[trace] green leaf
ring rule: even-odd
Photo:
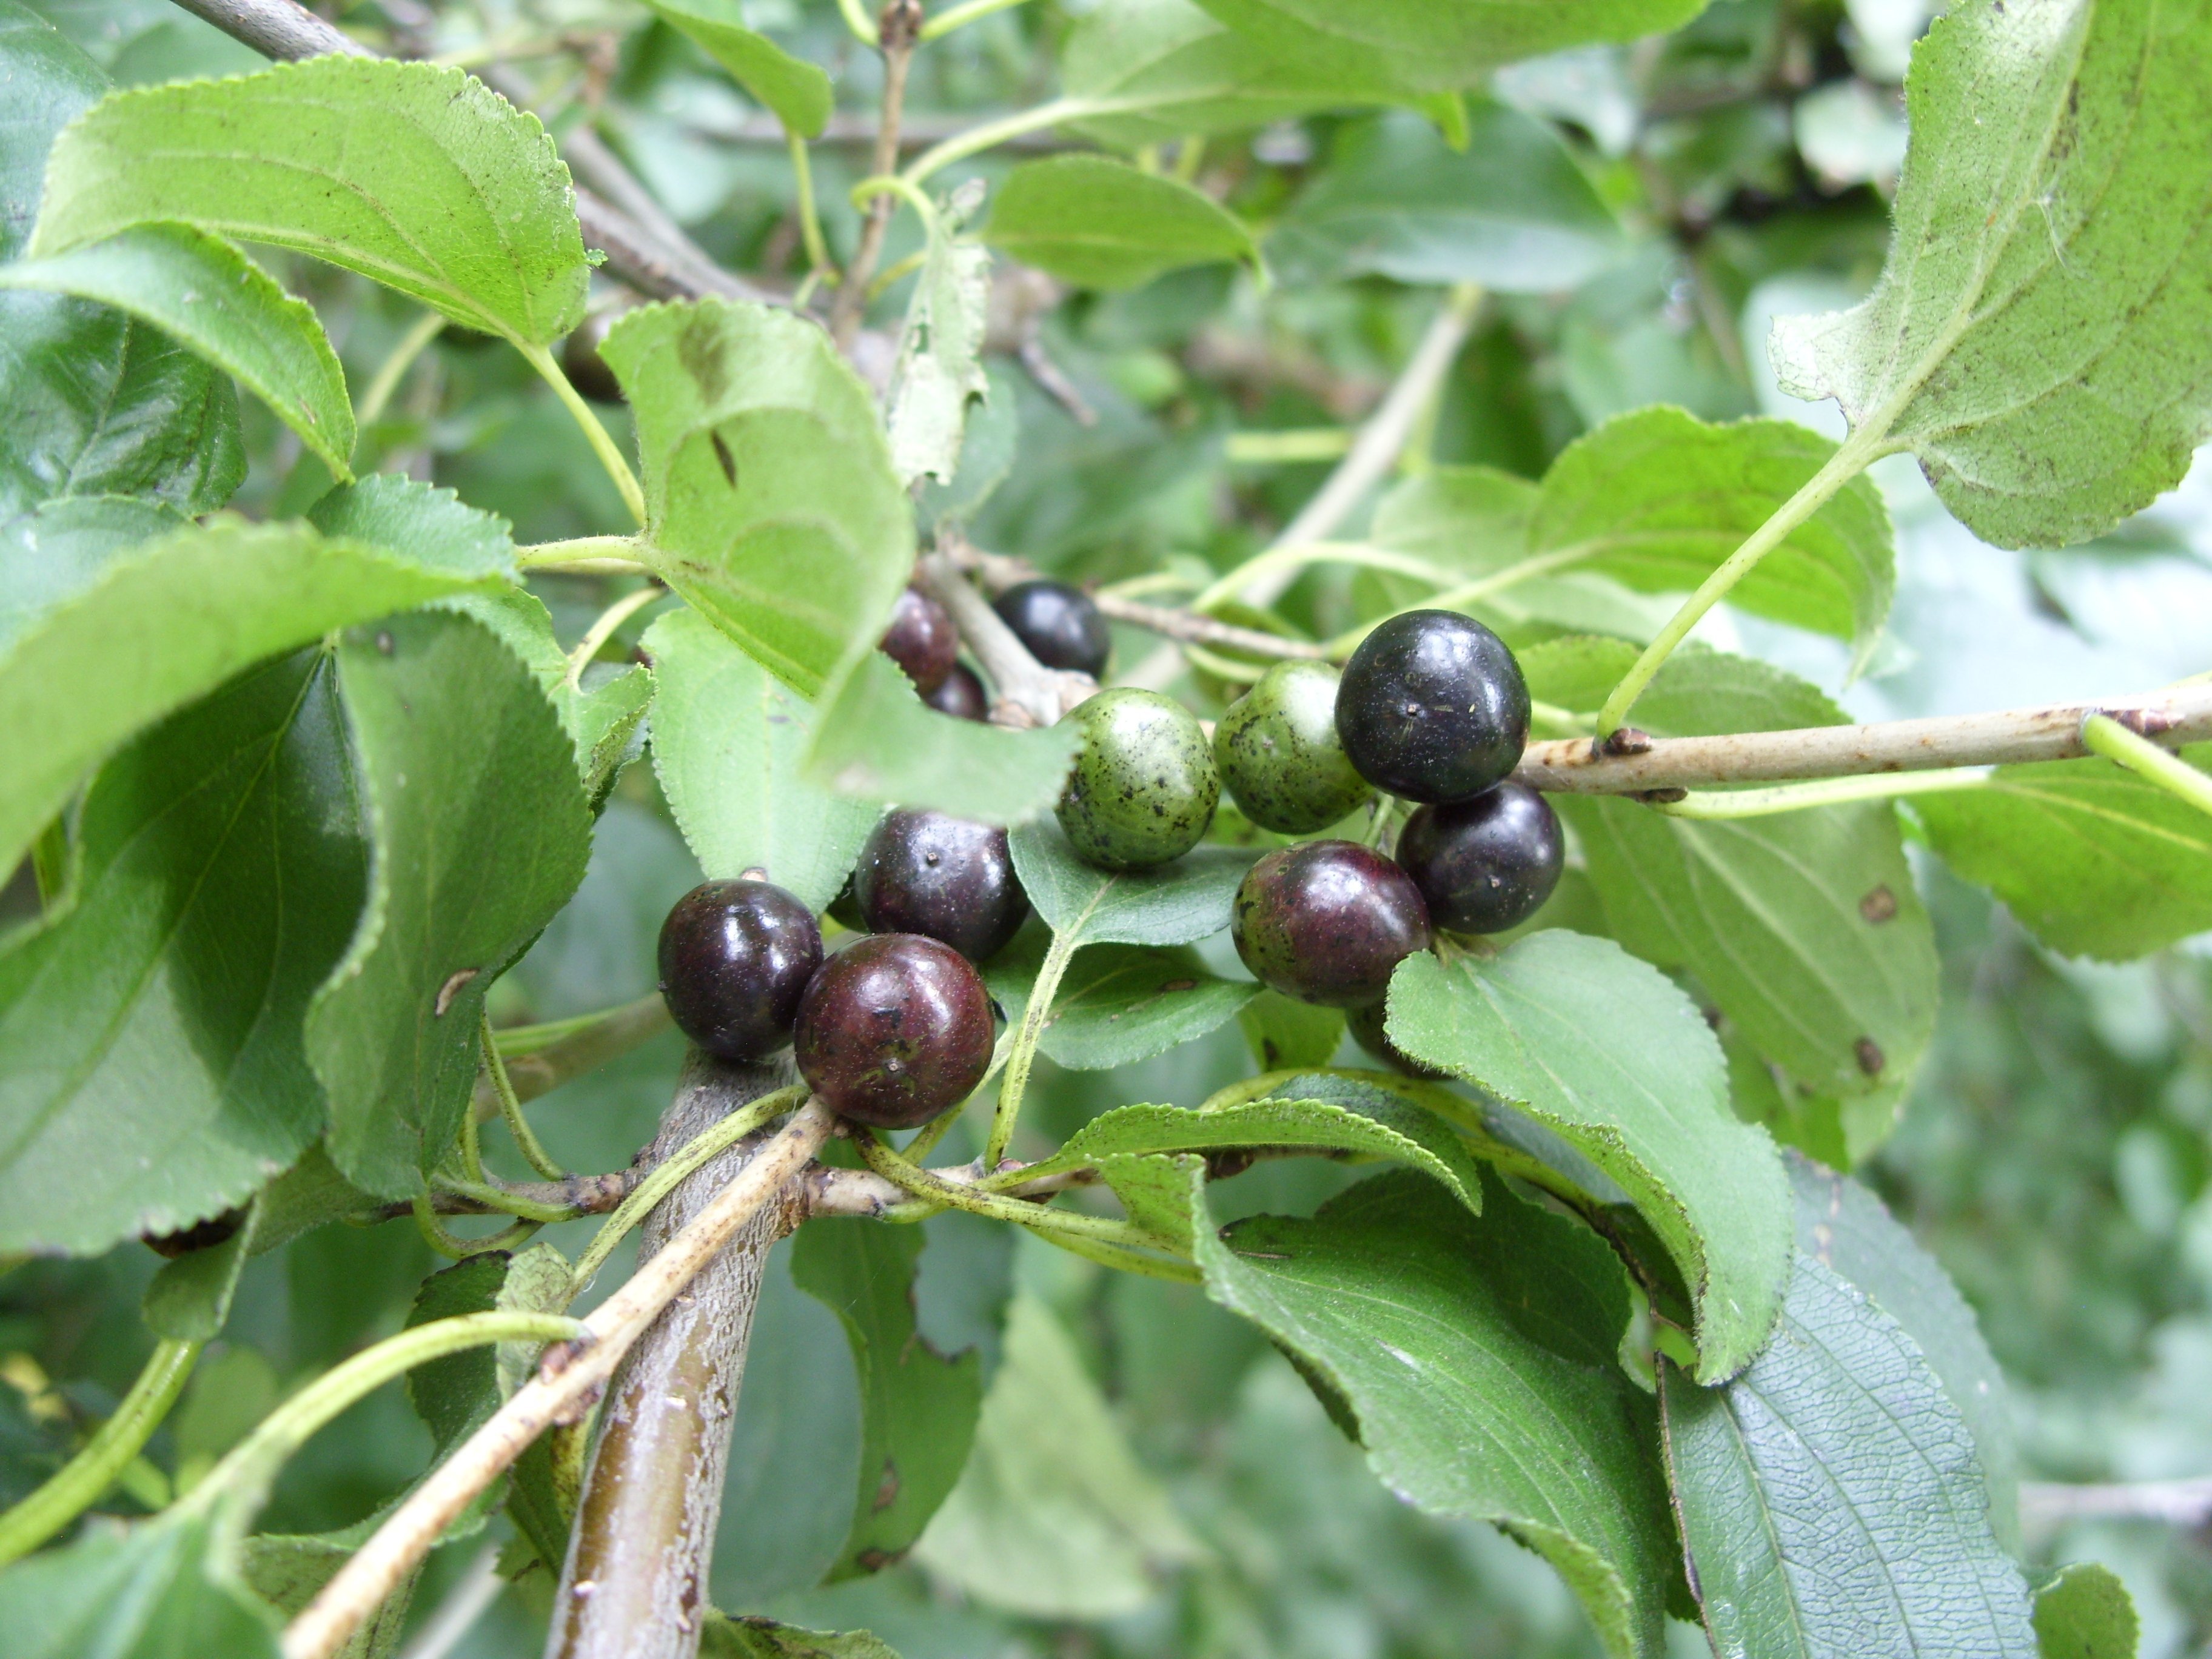
[[[300,1042],[301,1020],[315,988],[342,954],[364,890],[366,860],[343,721],[327,662],[308,652],[258,668],[147,733],[110,762],[91,786],[78,818],[74,905],[0,957],[0,1170],[14,1196],[0,1212],[0,1249],[95,1253],[137,1233],[174,1231],[230,1207],[295,1161],[322,1127],[323,1098]]]
[[[898,1654],[869,1632],[830,1632],[804,1629],[757,1616],[733,1617],[715,1613],[705,1624],[699,1651],[709,1659],[899,1659]]]
[[[190,520],[163,502],[136,496],[67,496],[43,502],[32,511],[0,526],[0,653],[48,612],[92,585],[107,563],[136,546],[187,527]]]
[[[601,349],[635,410],[648,521],[647,557],[668,582],[770,672],[811,701],[874,647],[913,566],[913,510],[893,471],[873,398],[814,322],[768,306],[707,300],[633,309],[612,328]]]
[[[1451,90],[1477,86],[1498,65],[1592,42],[1626,41],[1672,30],[1698,14],[1705,0],[1575,0],[1535,7],[1507,0],[1364,0],[1352,7],[1336,0],[1200,0],[1208,12],[1249,38],[1288,59],[1348,76],[1384,78],[1426,90]]]
[[[1626,1190],[1680,1271],[1694,1304],[1700,1379],[1717,1381],[1736,1373],[1764,1344],[1776,1316],[1790,1252],[1790,1190],[1778,1156],[1765,1129],[1739,1121],[1730,1108],[1721,1048],[1695,1006],[1670,981],[1609,941],[1553,930],[1526,937],[1492,960],[1464,959],[1448,966],[1425,953],[1408,959],[1393,976],[1387,1025],[1390,1039],[1413,1059],[1465,1078],[1559,1133]]]
[[[826,125],[835,104],[830,76],[817,65],[788,54],[768,39],[744,27],[744,14],[735,0],[647,0],[657,14],[712,58],[758,103],[775,113],[788,131],[804,138],[817,137]]]
[[[331,489],[307,511],[307,519],[326,535],[353,540],[396,554],[422,556],[428,550],[441,562],[512,576],[515,556],[510,523],[496,515],[465,505],[453,489],[434,487],[397,474],[380,473]]]
[[[1345,1016],[1341,1012],[1298,1002],[1265,988],[1239,1012],[1238,1020],[1255,1064],[1264,1072],[1324,1066],[1334,1058],[1345,1036]]]
[[[1081,738],[1073,725],[1016,730],[940,714],[922,703],[905,674],[886,655],[865,654],[821,712],[805,775],[836,793],[879,804],[933,808],[994,825],[1018,824],[1046,811],[1059,799]]]
[[[928,478],[947,486],[957,476],[970,404],[988,397],[991,385],[981,362],[988,322],[991,263],[988,250],[958,232],[982,188],[979,181],[956,192],[927,220],[925,255],[902,331],[884,414],[894,474],[904,486]]]
[[[384,1515],[380,1510],[356,1525],[331,1533],[307,1534],[257,1534],[245,1540],[240,1550],[239,1572],[254,1593],[289,1619],[301,1612],[349,1560]],[[403,1576],[398,1587],[362,1622],[337,1654],[337,1659],[385,1659],[399,1646],[422,1568],[420,1561]]]
[[[1186,1152],[1301,1150],[1324,1155],[1387,1159],[1409,1165],[1438,1182],[1462,1204],[1479,1212],[1482,1200],[1480,1166],[1457,1134],[1401,1093],[1340,1077],[1309,1074],[1282,1079],[1267,1097],[1196,1111],[1171,1105],[1130,1105],[1103,1114],[1087,1123],[1053,1156],[1031,1168],[1039,1176],[1096,1166],[1105,1158]]]
[[[919,1227],[890,1227],[860,1218],[817,1218],[799,1231],[791,1268],[797,1285],[835,1311],[845,1326],[860,1382],[864,1437],[852,1528],[830,1581],[873,1572],[903,1558],[957,1481],[973,1440],[983,1391],[980,1354],[972,1349],[947,1359],[917,1329],[913,1284],[925,1239]]]
[[[1009,838],[1016,871],[1034,908],[1053,931],[1079,944],[1186,945],[1208,937],[1228,927],[1233,897],[1258,851],[1203,844],[1170,864],[1140,872],[1116,873],[1099,870],[1080,862],[1055,822],[1040,821],[1018,827]]]
[[[0,1575],[0,1627],[8,1630],[14,1659],[182,1659],[183,1656],[222,1656],[223,1659],[278,1659],[278,1622],[273,1612],[246,1592],[215,1559],[215,1523],[202,1511],[186,1510],[129,1528],[96,1523],[73,1543],[20,1560]]]
[[[1796,1194],[1796,1246],[1869,1297],[1913,1340],[1963,1418],[1973,1440],[1989,1492],[1991,1523],[2001,1544],[2016,1553],[2021,1544],[2017,1490],[2019,1460],[2003,1375],[1982,1336],[1974,1315],[1946,1272],[1867,1188],[1795,1153],[1784,1154]]]
[[[440,1319],[492,1311],[560,1312],[567,1307],[571,1280],[570,1264],[550,1243],[540,1243],[516,1255],[498,1250],[472,1255],[425,1279],[405,1322],[410,1328]],[[540,1344],[504,1341],[441,1357],[415,1368],[405,1379],[409,1401],[431,1434],[437,1456],[441,1457],[484,1423],[534,1370]]]
[[[804,776],[804,764],[815,723],[815,710],[693,611],[677,611],[656,620],[643,639],[658,690],[653,744],[655,770],[678,827],[709,878],[732,878],[756,866],[817,912],[834,900],[879,815],[875,808],[824,791]]]
[[[1783,1659],[1844,1654],[1901,1659],[1933,1653],[2031,1656],[2036,1652],[2025,1583],[1991,1533],[1982,1476],[1965,1423],[1918,1349],[1894,1320],[1816,1260],[1797,1255],[1776,1336],[1739,1378],[1717,1389],[1692,1386],[1667,1362],[1661,1364],[1665,1441],[1678,1512],[1715,1652]]]
[[[374,278],[472,328],[539,347],[570,331],[583,315],[588,272],[567,169],[541,125],[460,70],[421,63],[329,55],[222,81],[183,82],[113,94],[64,131],[49,158],[45,198],[29,252],[54,256],[152,222],[182,222],[217,235],[305,252]]]
[[[1061,982],[1039,1043],[1044,1054],[1060,1066],[1079,1070],[1104,1069],[1160,1054],[1217,1029],[1237,1015],[1260,989],[1251,982],[1225,980],[1212,973],[1192,950],[1110,945],[1078,951]],[[1018,1025],[1042,958],[1046,940],[1034,929],[993,958],[984,977],[1011,1025]]]
[[[1761,418],[1711,425],[1679,409],[1656,407],[1615,416],[1571,444],[1547,471],[1530,517],[1524,556],[1555,556],[1571,568],[1596,570],[1641,592],[1679,592],[1695,588],[1831,458],[1836,447],[1829,440],[1792,422]],[[1844,485],[1731,588],[1728,602],[1753,614],[1849,641],[1861,665],[1880,634],[1894,588],[1893,539],[1888,517],[1875,484],[1862,475]]]
[[[222,504],[244,478],[246,465],[232,385],[191,353],[123,314],[88,302],[49,295],[0,293],[0,404],[11,416],[0,429],[0,522],[53,498],[104,494],[156,495],[189,514],[211,511]],[[107,83],[98,67],[42,18],[9,0],[0,0],[0,82],[8,87],[8,119],[0,125],[0,259],[17,257],[37,212],[49,146],[67,122],[98,100]]]
[[[92,766],[129,735],[257,662],[343,627],[494,580],[498,573],[469,550],[430,544],[405,556],[345,541],[325,540],[304,526],[264,526],[226,518],[160,539],[105,562],[97,579],[0,647],[0,770],[10,781],[0,801],[0,865],[12,866]],[[15,588],[14,573],[0,569],[0,584]]]
[[[148,1285],[142,1300],[142,1316],[149,1331],[164,1339],[205,1342],[217,1336],[224,1327],[240,1273],[252,1249],[253,1223],[250,1215],[228,1238],[165,1262]]]
[[[1650,1406],[1621,1371],[1615,1353],[1630,1309],[1620,1263],[1592,1233],[1516,1198],[1492,1176],[1479,1218],[1425,1180],[1395,1173],[1356,1186],[1309,1219],[1259,1216],[1216,1234],[1210,1224],[1195,1229],[1195,1248],[1211,1297],[1261,1327],[1350,1413],[1371,1467],[1392,1492],[1431,1513],[1491,1521],[1548,1559],[1585,1606],[1609,1654],[1651,1656],[1662,1652],[1668,1592],[1678,1572],[1653,1439]]]
[[[462,617],[423,612],[349,633],[338,650],[339,673],[368,805],[373,850],[368,900],[345,957],[317,994],[307,1018],[307,1048],[330,1099],[329,1152],[339,1169],[357,1185],[386,1198],[411,1195],[450,1145],[468,1108],[478,1064],[478,1018],[488,988],[575,890],[589,854],[590,819],[568,738],[529,672],[486,629]]]
[[[1240,219],[1190,185],[1101,155],[1069,154],[1024,163],[1013,169],[1000,190],[982,234],[991,246],[1078,287],[1110,290],[1136,288],[1167,270],[1194,264],[1247,259],[1257,266],[1260,252],[1249,230]]]
[[[2100,757],[1998,768],[1983,788],[1923,796],[1912,804],[1933,847],[1960,875],[1990,888],[2040,942],[2063,953],[2117,961],[2140,957],[2212,926],[2212,818],[2141,775]],[[2184,749],[2183,758],[2201,768],[2212,764],[2212,744]]]
[[[2033,1617],[2040,1659],[2136,1659],[2140,1628],[2132,1599],[2124,1583],[2110,1569],[2095,1563],[2074,1563],[2062,1568],[2036,1590]]]
[[[1413,285],[1470,282],[1507,293],[1556,293],[1575,289],[1618,254],[1622,240],[1618,224],[1549,125],[1502,105],[1481,99],[1472,107],[1469,142],[1449,146],[1432,124],[1410,113],[1391,114],[1349,125],[1340,131],[1326,167],[1316,172],[1268,235],[1268,257],[1287,282],[1313,285],[1360,274],[1380,274]]]
[[[1940,978],[1933,930],[1906,862],[1895,808],[1878,801],[1731,820],[1668,818],[1631,800],[1561,795],[1554,802],[1577,834],[1611,933],[1629,950],[1662,968],[1686,967],[1746,1041],[1806,1094],[1832,1097],[1865,1094],[1911,1079],[1933,1035]],[[1846,717],[1813,687],[1765,664],[1707,650],[1685,649],[1669,659],[1638,707],[1638,724],[1660,737],[1699,736],[1838,725]],[[1540,680],[1548,645],[1527,653]]]
[[[312,307],[289,295],[232,244],[182,224],[151,224],[49,258],[0,266],[0,288],[58,292],[110,305],[160,329],[243,382],[342,480],[349,480],[356,425],[342,368]]]
[[[960,1479],[916,1547],[915,1559],[979,1603],[1035,1618],[1095,1620],[1134,1613],[1158,1595],[1162,1570],[1201,1559],[1206,1553],[1178,1516],[1165,1488],[1139,1464],[1065,1328],[1047,1305],[1032,1295],[1018,1295],[1009,1307],[1003,1359],[982,1405],[973,1452]]]
[[[1770,348],[1784,390],[1806,398],[1836,398],[1861,441],[1887,439],[1911,447],[1943,503],[1981,538],[2004,546],[2063,545],[2099,535],[2179,481],[2212,421],[2212,106],[2203,67],[2212,53],[2212,10],[2149,0],[2085,0],[2031,5],[1976,0],[1952,8],[1915,48],[1905,94],[1911,139],[1894,205],[1891,259],[1869,297],[1849,312],[1778,319]]]
[[[1186,0],[1107,0],[1076,20],[1061,50],[1060,70],[1065,91],[1072,97],[1110,106],[1071,124],[1102,143],[1131,149],[1150,143],[1261,126],[1323,109],[1404,101],[1409,94],[1387,80],[1367,83],[1328,67],[1292,64],[1218,21]]]

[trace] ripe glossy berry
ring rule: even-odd
[[[863,848],[853,882],[855,899],[870,933],[921,934],[949,945],[973,962],[982,962],[1004,946],[1019,928],[1030,908],[1015,874],[1006,830],[932,811],[894,811],[884,817]]]
[[[1451,933],[1483,934],[1503,932],[1524,921],[1541,906],[1556,887],[1564,866],[1564,841],[1559,823],[1549,803],[1536,791],[1509,780],[1465,802],[1419,807],[1407,820],[1398,840],[1397,860],[1420,890],[1435,927]]]
[[[1212,750],[1222,781],[1246,818],[1262,828],[1289,835],[1310,834],[1335,823],[1370,798],[1372,790],[1349,763],[1334,722],[1340,675],[1328,664],[1292,660],[1273,665],[1228,709],[1216,727]]]
[[[878,647],[897,662],[925,697],[941,687],[956,665],[960,641],[951,616],[936,599],[911,586],[901,591]]]
[[[1386,1003],[1380,1001],[1350,1012],[1346,1018],[1347,1028],[1359,1047],[1374,1058],[1404,1074],[1425,1080],[1448,1079],[1451,1073],[1425,1066],[1410,1057],[1389,1039],[1385,1025]]]
[[[789,1042],[805,988],[823,960],[821,937],[816,918],[795,896],[765,881],[743,878],[705,882],[678,900],[663,923],[658,951],[660,991],[679,1030],[702,1049],[731,1060],[762,1058]]]
[[[1258,860],[1239,888],[1232,909],[1232,935],[1240,957],[1256,978],[1286,996],[1305,1002],[1347,1008],[1358,1008],[1382,999],[1397,963],[1429,944],[1429,921],[1419,892],[1401,867],[1373,850],[1349,842],[1319,840],[1279,849]]]
[[[1077,588],[1058,582],[1039,580],[1018,583],[997,597],[994,608],[1036,660],[1045,666],[1101,677],[1110,656],[1111,639],[1106,621],[1091,599]]]
[[[586,398],[607,405],[624,401],[621,386],[598,349],[622,313],[621,307],[608,307],[591,313],[568,335],[562,347],[562,370],[573,386]]]
[[[977,721],[987,720],[989,711],[989,700],[979,677],[963,664],[955,663],[945,679],[933,690],[924,694],[923,702],[944,714]]]
[[[1197,720],[1185,707],[1163,694],[1138,688],[1114,688],[1087,699],[1066,717],[1079,726],[1084,743],[1057,810],[1060,823],[1080,859],[1101,868],[1127,872],[1165,864],[1189,850],[1205,834],[1218,799],[1219,782],[1210,747]]]
[[[1376,787],[1416,802],[1439,803],[1468,799],[1505,776],[1518,762],[1526,743],[1531,702],[1520,668],[1510,650],[1483,624],[1455,612],[1424,609],[1386,619],[1365,637],[1345,667],[1336,707],[1336,727],[1352,765]]]
[[[865,938],[826,960],[806,988],[796,1030],[795,1056],[800,1073],[815,1093],[838,1113],[865,1124],[891,1128],[919,1126],[958,1104],[980,1084],[989,1065],[995,1036],[991,1002],[982,980],[964,957],[936,940],[908,933]]]

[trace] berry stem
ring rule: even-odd
[[[134,1459],[173,1407],[194,1368],[204,1344],[172,1339],[160,1342],[115,1412],[100,1426],[70,1461],[39,1487],[0,1516],[0,1566],[10,1563],[39,1547],[100,1498]]]
[[[1743,819],[1825,806],[1984,787],[1993,776],[1987,769],[1962,769],[1917,774],[1844,777],[1760,789],[1701,792],[1674,801],[1656,800],[1649,803],[1655,811],[1669,817],[1705,821]]]
[[[672,1024],[663,999],[657,993],[599,1013],[540,1025],[510,1028],[495,1033],[503,1066],[518,1103],[537,1098],[659,1036]],[[477,1085],[473,1109],[479,1120],[489,1118],[503,1108],[488,1076]]]
[[[647,515],[641,486],[627,459],[596,413],[576,390],[546,346],[516,343],[518,349],[554,392],[577,423],[636,523],[642,527]]]
[[[523,1155],[532,1169],[550,1181],[564,1180],[567,1171],[551,1158],[523,1115],[520,1103],[489,1020],[488,1004],[480,1012],[480,1041],[485,1069],[499,1102],[501,1113]],[[475,1121],[472,1112],[468,1118],[471,1124]]]
[[[2212,814],[2212,777],[2178,758],[2108,715],[2097,713],[2082,724],[2082,741],[2091,750],[2136,772],[2203,811]]]
[[[1038,1042],[1049,1018],[1051,1003],[1079,946],[1075,934],[1055,933],[1032,987],[1009,1054],[981,1164],[985,1171],[994,1170],[1006,1154],[1018,1116]]]

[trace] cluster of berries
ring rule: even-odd
[[[1406,1066],[1382,1036],[1382,1004],[1393,970],[1439,932],[1491,934],[1525,921],[1553,891],[1565,857],[1560,826],[1543,796],[1509,779],[1525,744],[1531,703],[1517,661],[1491,630],[1458,613],[1421,610],[1385,620],[1362,642],[1342,672],[1316,661],[1284,662],[1267,671],[1208,735],[1187,708],[1160,693],[1127,686],[1100,691],[1070,714],[1084,740],[1057,813],[1075,854],[1097,867],[1123,872],[1159,866],[1188,853],[1207,832],[1224,785],[1249,822],[1281,835],[1311,836],[1372,805],[1376,790],[1419,804],[1399,832],[1395,858],[1349,839],[1304,840],[1261,856],[1238,889],[1231,919],[1236,949],[1258,980],[1297,1000],[1346,1009],[1354,1036],[1374,1054]],[[762,879],[708,882],[678,902],[659,938],[661,988],[678,1026],[698,1045],[726,1059],[758,1060],[792,1042],[799,1070],[816,1094],[844,1115],[880,1127],[915,1127],[963,1101],[987,1073],[995,1036],[994,1010],[976,966],[1007,944],[1029,913],[1003,830],[932,811],[896,811],[880,821],[833,914],[870,935],[825,960],[817,920],[796,897]],[[1110,644],[1103,617],[1079,590],[1039,580],[1001,594],[998,611],[1039,661],[1097,676]],[[957,632],[933,599],[908,589],[883,642],[927,701],[947,712],[982,718],[983,689],[957,659]]]

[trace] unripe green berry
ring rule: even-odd
[[[1165,864],[1189,850],[1205,835],[1218,799],[1219,778],[1204,732],[1194,715],[1174,699],[1146,689],[1121,687],[1103,691],[1084,702],[1067,716],[1079,726],[1084,743],[1057,810],[1060,823],[1079,857],[1098,867],[1127,872]]]
[[[1318,661],[1286,661],[1272,667],[1228,710],[1216,726],[1212,751],[1224,785],[1246,817],[1261,828],[1288,835],[1306,835],[1334,824],[1371,798],[1372,790],[1352,766],[1336,732],[1335,708],[1340,678],[1335,669]]]

